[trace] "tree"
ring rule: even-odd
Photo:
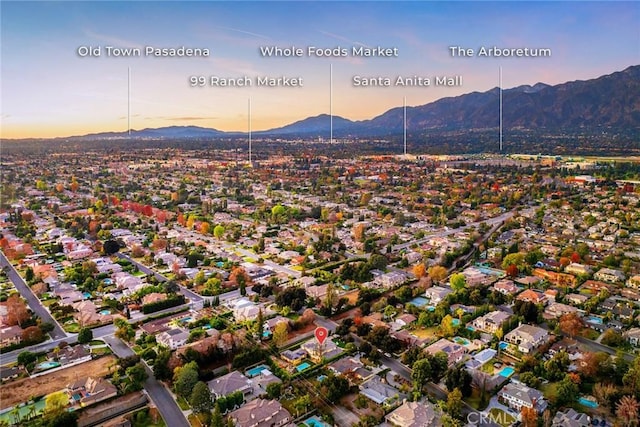
[[[616,415],[625,427],[637,426],[638,424],[640,412],[640,405],[634,396],[623,396],[617,404],[616,407]]]
[[[458,418],[461,416],[462,404],[462,394],[460,390],[456,388],[448,394],[446,404],[446,412],[454,418]]]
[[[434,282],[439,282],[443,281],[446,277],[447,273],[447,269],[445,267],[437,265],[438,266],[433,266],[428,269],[428,273],[431,278]]]
[[[415,276],[419,279],[425,276],[426,272],[426,268],[424,264],[424,263],[421,262],[413,267],[412,271]]]
[[[18,294],[13,294],[8,297],[5,303],[7,310],[7,325],[11,326],[14,325],[18,325],[20,326],[30,318],[30,315],[27,306]]]
[[[30,364],[35,362],[37,359],[37,355],[31,352],[27,351],[23,351],[18,355],[17,360],[18,364],[22,366],[26,366]]]
[[[567,376],[557,385],[557,393],[556,404],[559,406],[563,406],[573,402],[577,399],[579,390],[577,385]]]
[[[138,363],[133,366],[126,369],[126,374],[129,379],[132,389],[137,390],[142,388],[142,383],[147,379],[148,375],[142,363]]]
[[[35,326],[30,326],[22,331],[22,341],[30,343],[43,341],[44,335],[42,331],[39,327]]]
[[[432,375],[432,371],[431,364],[427,357],[419,360],[413,363],[411,376],[414,386],[414,390],[422,391],[424,386],[428,383]]]
[[[462,393],[463,396],[466,397],[470,396],[472,391],[472,379],[471,375],[467,372],[466,368],[462,366],[452,368],[448,369],[445,375],[445,384],[448,390],[452,390],[457,387]]]
[[[511,253],[505,256],[502,263],[502,268],[506,270],[510,265],[514,265],[519,268],[523,265],[525,261],[525,257],[523,253],[517,252],[519,253]]]
[[[225,228],[221,225],[219,224],[214,227],[213,233],[216,238],[216,239],[221,240],[225,232]]]
[[[609,383],[605,383],[599,382],[594,385],[592,393],[595,398],[600,405],[604,407],[609,407],[611,403],[611,397],[615,395],[617,391],[616,387]]]
[[[259,341],[261,341],[263,337],[264,329],[264,318],[262,310],[260,307],[256,321],[257,325],[256,326],[256,331],[258,338]]]
[[[455,273],[457,274],[453,274],[450,278],[450,285],[453,290],[457,292],[465,288],[466,284],[466,277],[461,273]]]
[[[63,391],[59,391],[50,394],[46,397],[45,404],[45,413],[55,415],[62,412],[66,407],[69,403],[69,399],[67,393]]]
[[[511,264],[507,267],[506,272],[506,273],[509,277],[513,278],[517,276],[519,272],[517,265],[513,264]]]
[[[174,374],[174,388],[177,394],[183,396],[190,396],[196,384],[199,380],[198,373],[198,367],[196,362],[190,362],[179,368],[177,368]]]
[[[161,348],[158,353],[153,366],[153,372],[155,377],[159,380],[166,380],[171,379],[172,373],[169,367],[169,362],[171,355],[171,351],[165,348]]]
[[[559,320],[559,326],[562,332],[566,334],[571,338],[574,338],[582,329],[584,325],[582,319],[577,315],[578,314],[574,312],[562,315]]]
[[[78,423],[78,412],[71,412],[63,411],[50,418],[47,422],[42,425],[45,427],[77,427]]]
[[[267,385],[266,390],[267,396],[271,399],[276,399],[280,397],[282,388],[282,384],[279,382],[274,382],[276,383],[271,383]]]
[[[454,318],[450,315],[446,315],[442,320],[440,327],[441,334],[445,337],[450,337],[454,335],[455,333],[456,328],[453,323],[454,323]]]
[[[119,317],[114,319],[114,325],[116,328],[115,336],[120,339],[129,342],[135,337],[135,332],[132,326],[125,320]]]
[[[272,339],[274,344],[279,347],[283,345],[286,341],[288,337],[289,329],[288,322],[283,321],[276,324],[274,330]]]
[[[537,422],[538,416],[537,412],[534,408],[530,408],[523,405],[521,412],[522,427],[537,427]]]
[[[623,345],[625,341],[624,337],[613,329],[607,329],[602,336],[601,343],[607,346],[613,347],[617,347]]]
[[[86,344],[92,341],[93,339],[93,333],[91,329],[89,328],[82,328],[79,333],[77,339],[78,343],[82,344]]]
[[[189,401],[194,412],[198,414],[203,413],[209,413],[213,408],[213,401],[211,392],[207,384],[201,381],[198,381],[193,388]]]
[[[103,251],[105,255],[112,255],[116,253],[120,250],[120,246],[118,242],[115,240],[111,239],[104,241],[103,247]]]
[[[211,421],[210,426],[213,427],[225,427],[224,419],[223,418],[218,405],[215,405],[215,407]]]
[[[321,385],[321,389],[323,393],[328,401],[333,402],[337,401],[349,392],[349,384],[348,380],[344,377],[340,375],[337,376],[332,374],[328,374],[330,375],[322,381]]]

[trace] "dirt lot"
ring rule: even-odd
[[[40,396],[54,392],[65,388],[67,384],[78,379],[89,376],[104,376],[109,372],[109,368],[115,359],[115,356],[107,356],[99,359],[90,361],[76,366],[31,379],[29,378],[24,378],[5,384],[0,387],[0,400],[2,408],[10,407],[20,403],[28,401],[32,397]]]

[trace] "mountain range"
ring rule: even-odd
[[[576,130],[599,132],[607,128],[636,131],[640,130],[640,65],[636,65],[614,73],[585,81],[573,81],[551,86],[543,83],[538,83],[532,86],[524,85],[502,91],[504,129],[537,130],[551,131]],[[407,107],[407,131],[414,133],[436,133],[446,131],[464,131],[494,129],[499,126],[499,87],[483,92],[474,92],[454,97],[443,98],[421,106]],[[403,107],[395,107],[370,120],[354,121],[333,115],[333,134],[337,137],[363,137],[401,134],[403,130]],[[127,132],[115,132],[92,134],[73,138],[83,139],[132,138],[167,139],[238,137],[247,134],[239,132],[224,132],[219,130],[194,126],[173,126],[154,129],[131,130],[130,136]],[[286,137],[328,137],[331,119],[328,114],[303,119],[282,127],[252,133],[257,136]]]

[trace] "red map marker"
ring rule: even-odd
[[[315,336],[320,345],[322,345],[326,339],[328,335],[328,332],[326,328],[322,327],[317,327],[315,330]]]

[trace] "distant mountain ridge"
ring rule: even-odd
[[[567,129],[590,129],[595,131],[604,127],[640,130],[640,65],[634,65],[620,71],[589,80],[568,82],[552,86],[542,83],[521,86],[503,90],[503,124],[505,128],[558,130]],[[407,131],[414,132],[489,129],[499,127],[499,87],[483,92],[474,92],[454,97],[443,98],[421,106],[407,107]],[[397,107],[369,120],[355,121],[333,115],[333,135],[337,137],[351,136],[362,137],[400,134],[403,130],[403,107]],[[128,132],[111,132],[94,134],[70,138],[77,139],[122,138],[208,138],[242,136],[245,132],[228,132],[195,126],[171,126],[154,129],[150,128]],[[256,136],[288,137],[294,136],[309,137],[328,137],[331,126],[331,117],[325,113],[273,129],[253,132]]]

